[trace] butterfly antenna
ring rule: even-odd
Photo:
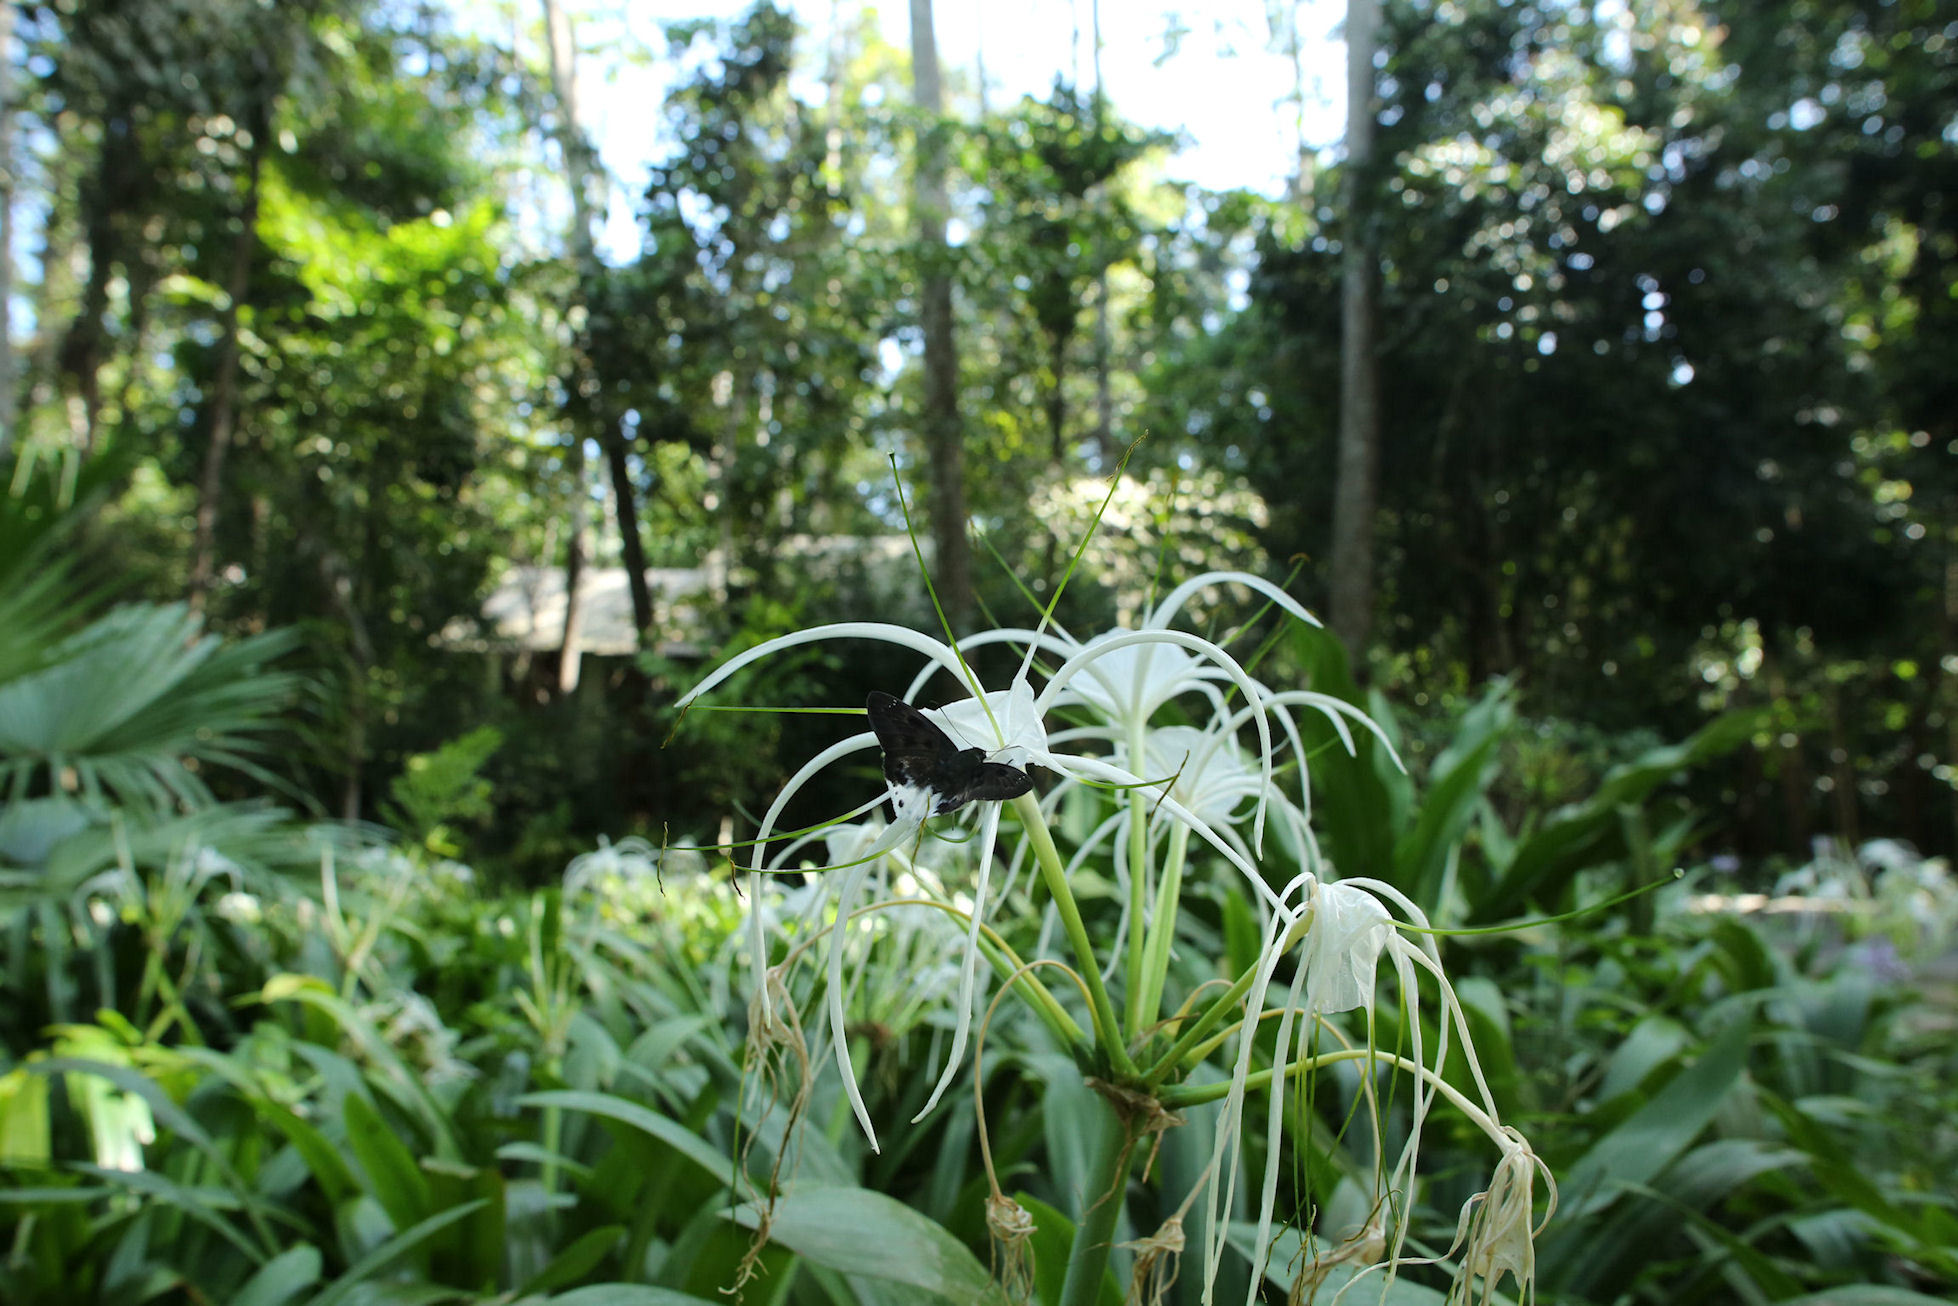
[[[667,734],[660,745],[662,749],[668,746],[679,731],[692,707],[695,700],[689,699],[686,704],[682,706]]]
[[[1160,782],[1161,791],[1149,815],[1149,820],[1153,821],[1162,804],[1183,774],[1191,758],[1191,753],[1186,749],[1184,758],[1177,771]]]

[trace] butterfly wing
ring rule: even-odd
[[[889,783],[945,791],[946,772],[959,755],[947,736],[917,708],[884,692],[872,691],[866,701],[866,712],[884,754],[884,772]]]
[[[1032,782],[1025,772],[1006,764],[976,761],[955,788],[939,799],[934,808],[934,815],[942,815],[973,801],[1004,801],[1031,792]]]
[[[886,693],[874,690],[866,699],[866,714],[884,752],[884,771],[889,784],[932,790],[936,796],[931,815],[945,815],[973,801],[1003,801],[1031,791],[1032,781],[1021,769],[985,761],[981,749],[958,750],[946,734],[920,710]]]

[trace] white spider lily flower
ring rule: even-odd
[[[1028,650],[1019,673],[1005,691],[987,692],[955,649],[923,633],[884,623],[849,622],[792,632],[745,651],[717,669],[680,700],[682,710],[745,666],[784,649],[828,639],[865,638],[891,643],[922,653],[930,663],[915,684],[939,669],[950,672],[972,691],[973,697],[928,714],[961,738],[988,741],[1007,764],[1038,765],[1067,777],[1084,777],[1128,785],[1143,785],[1147,778],[1099,759],[1055,753],[1041,721],[1070,680],[1102,659],[1142,645],[1202,653],[1223,681],[1234,685],[1256,706],[1266,693],[1220,646],[1192,634],[1164,629],[1119,633],[1089,649],[1033,631],[1002,632],[991,640],[967,641],[966,647],[1004,637]],[[986,891],[998,821],[998,805],[989,805],[981,819],[981,840],[959,1015],[946,1073],[924,1108],[929,1112],[949,1084],[968,1037],[978,954],[977,935],[986,910]],[[830,764],[876,745],[875,733],[866,730],[828,747],[799,768],[770,804],[757,830],[750,866],[750,897],[758,900],[767,842],[793,793]],[[860,856],[865,865],[911,840],[932,808],[927,793],[889,790],[897,818]],[[1188,822],[1269,897],[1270,892],[1250,861],[1212,827],[1170,798],[1162,806]],[[1271,733],[1263,712],[1254,706],[1251,714],[1259,733],[1262,769],[1256,837],[1261,836],[1272,765]],[[1027,680],[1035,650],[1043,647],[1050,651],[1073,650],[1036,698]],[[765,1013],[767,951],[761,914],[750,911],[751,962]],[[847,1047],[839,1046],[837,1058],[852,1106],[874,1149],[876,1139],[849,1066]],[[862,883],[862,875],[844,875],[837,882],[838,920],[845,920]],[[832,948],[832,977],[840,979],[840,956]]]
[[[991,760],[1023,768],[1033,758],[1049,755],[1049,740],[1038,704],[1030,686],[1022,679],[1016,679],[1007,690],[990,692],[980,697],[956,701],[938,709],[925,711],[954,741],[984,741]]]
[[[1371,1005],[1379,958],[1391,941],[1398,938],[1390,915],[1378,899],[1349,882],[1321,883],[1311,899],[1315,909],[1313,924],[1306,934],[1301,966],[1307,977],[1305,1009],[1307,1016],[1337,1013]]]
[[[1405,1145],[1384,1180],[1387,1192],[1406,1192],[1414,1174],[1424,1122],[1437,1096],[1443,1092],[1510,1155],[1513,1144],[1497,1120],[1497,1112],[1469,1035],[1467,1020],[1429,936],[1413,942],[1398,930],[1387,904],[1398,906],[1417,929],[1426,930],[1426,917],[1403,894],[1379,881],[1358,878],[1323,884],[1307,872],[1287,886],[1268,925],[1254,983],[1247,996],[1228,1095],[1218,1123],[1212,1166],[1225,1180],[1211,1182],[1208,1197],[1215,1234],[1207,1251],[1204,1302],[1208,1304],[1227,1240],[1216,1214],[1234,1201],[1250,1066],[1271,983],[1281,959],[1297,944],[1300,950],[1291,984],[1281,1007],[1272,1067],[1266,1166],[1259,1209],[1254,1262],[1261,1260],[1270,1244],[1285,1112],[1283,1082],[1324,1016],[1363,1009],[1369,1032],[1366,1065],[1378,1060],[1415,1071]],[[1370,1045],[1377,965],[1384,956],[1395,966],[1410,1042],[1410,1061],[1377,1052]],[[1430,1055],[1422,1031],[1420,978],[1423,971],[1433,980],[1441,1002],[1440,1034]],[[1442,1087],[1440,1076],[1456,1034],[1479,1101]],[[1385,1265],[1396,1265],[1407,1231],[1404,1221],[1393,1232]],[[1371,1072],[1360,1078],[1360,1092],[1373,1095]]]
[[[1167,790],[1185,807],[1205,820],[1220,826],[1234,823],[1245,799],[1255,797],[1259,791],[1259,775],[1232,735],[1184,726],[1165,726],[1149,731],[1145,739],[1146,764],[1132,769],[1174,779]]]
[[[1236,583],[1263,595],[1291,615],[1316,625],[1312,616],[1275,586],[1242,573],[1210,573],[1183,584],[1147,613],[1141,630],[1114,632],[1085,644],[1048,629],[987,631],[954,647],[923,633],[884,623],[846,622],[793,632],[744,651],[711,674],[679,701],[682,709],[754,662],[787,648],[833,639],[871,639],[908,648],[927,660],[905,697],[910,700],[936,672],[949,672],[972,696],[926,713],[952,738],[985,750],[1005,765],[1042,767],[1070,781],[1090,781],[1142,789],[1164,777],[1148,774],[1142,746],[1149,716],[1179,694],[1200,693],[1215,713],[1226,713],[1230,691],[1243,699],[1230,728],[1249,725],[1256,730],[1255,777],[1248,761],[1233,783],[1243,794],[1211,812],[1231,816],[1244,797],[1255,799],[1250,844],[1170,793],[1154,799],[1154,810],[1184,824],[1233,864],[1268,906],[1278,901],[1254,863],[1273,798],[1276,751],[1268,707],[1275,697],[1216,642],[1166,626],[1191,594],[1215,584]],[[864,806],[890,799],[896,819],[843,866],[833,862],[838,921],[846,922],[872,863],[912,841],[933,807],[933,795],[920,787],[893,787]],[[979,954],[978,933],[988,908],[987,892],[1000,811],[997,803],[981,808],[979,846],[956,1029],[945,1073],[924,1108],[930,1111],[951,1081],[967,1042]],[[877,745],[875,733],[865,730],[824,749],[795,772],[769,806],[756,832],[749,872],[751,902],[758,901],[767,843],[792,795],[826,766]],[[995,642],[1025,650],[1018,673],[1004,690],[989,692],[969,667],[962,653]],[[1097,746],[1093,755],[1061,750],[1042,724],[1047,714],[1064,703],[1082,707],[1102,724],[1067,736]],[[750,911],[750,948],[757,992],[765,1012],[767,949],[761,912]],[[838,1020],[837,1059],[852,1106],[874,1149],[876,1139],[855,1084]],[[831,946],[832,1004],[841,1004],[841,924]],[[1036,695],[1029,678],[1040,653],[1061,659]],[[1303,760],[1302,748],[1289,716],[1282,716],[1278,733]],[[1127,741],[1137,770],[1108,755]]]
[[[1115,727],[1149,723],[1158,709],[1185,692],[1206,686],[1210,679],[1201,675],[1201,665],[1193,655],[1176,646],[1128,645],[1106,649],[1090,665],[1090,669],[1074,687],[1074,697]],[[1094,651],[1122,632],[1112,631],[1093,637],[1081,651]]]
[[[568,864],[563,879],[563,893],[567,900],[591,890],[604,887],[608,882],[657,882],[662,868],[661,852],[642,837],[629,836],[615,845],[605,835],[600,835],[597,848],[573,858]]]

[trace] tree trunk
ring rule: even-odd
[[[1096,313],[1094,332],[1094,359],[1096,386],[1096,418],[1095,437],[1105,464],[1112,469],[1117,458],[1112,425],[1111,357],[1108,265],[1097,250]],[[1104,94],[1101,57],[1103,44],[1099,0],[1091,0],[1092,63],[1094,90],[1092,102],[1095,134],[1099,137],[1103,130],[1106,101]]]
[[[1958,666],[1949,658],[1940,658],[1933,701],[1944,719],[1946,758],[1958,758]],[[1958,630],[1958,558],[1947,559],[1944,567],[1942,603],[1938,619],[1939,647],[1945,649],[1957,648]],[[1948,798],[1946,813],[1949,824],[1939,833],[1958,849],[1958,787],[1941,786]],[[1958,502],[1948,495],[1946,521],[1953,520],[1950,511]],[[1925,839],[1925,846],[1934,848],[1936,835]]]
[[[556,687],[560,694],[570,694],[577,689],[581,671],[583,607],[581,590],[586,548],[585,462],[582,439],[575,436],[567,460],[574,488],[568,510],[565,572],[565,611],[561,634]]]
[[[251,263],[256,250],[261,173],[270,117],[269,108],[262,99],[252,107],[248,122],[252,138],[247,157],[246,189],[227,282],[227,301],[221,316],[217,367],[212,390],[209,435],[199,482],[193,550],[188,586],[188,600],[194,609],[202,609],[213,583],[215,568],[215,536],[222,485],[223,466],[235,421],[239,359],[239,312],[250,286]]]
[[[560,693],[573,692],[579,682],[583,612],[581,585],[586,559],[586,467],[584,455],[585,425],[594,425],[614,477],[614,501],[617,506],[635,503],[624,452],[601,409],[605,401],[589,363],[589,338],[581,331],[567,388],[572,398],[572,427],[567,463],[571,484],[565,570],[565,615],[560,647],[558,685]],[[595,177],[591,148],[578,124],[577,59],[571,17],[558,0],[542,0],[553,92],[558,104],[557,137],[566,168],[573,208],[569,244],[580,284],[588,294],[600,275],[594,232],[597,215],[591,192]],[[628,532],[621,520],[621,536],[630,571],[640,550],[635,510],[620,508],[631,515],[635,526]],[[642,614],[635,587],[635,617],[642,642],[651,619],[649,598]],[[639,556],[639,588],[644,586],[643,556]]]
[[[628,463],[629,446],[626,423],[621,419],[607,423],[606,451],[614,490],[613,496],[615,516],[621,539],[622,560],[625,565],[637,636],[641,648],[647,648],[653,623],[653,614],[643,542],[641,538],[633,483]]]
[[[954,631],[964,628],[971,606],[971,584],[963,477],[963,432],[959,408],[959,366],[954,329],[952,291],[945,231],[948,210],[942,91],[931,0],[910,0],[915,101],[926,121],[918,146],[915,198],[921,264],[920,315],[924,338],[924,395],[922,427],[927,447],[938,598]]]
[[[1380,450],[1375,316],[1378,272],[1372,229],[1371,156],[1376,105],[1373,61],[1379,0],[1349,0],[1347,23],[1349,99],[1347,138],[1341,365],[1341,397],[1331,567],[1331,626],[1346,648],[1355,676],[1363,678],[1374,604],[1373,539],[1377,508]]]
[[[93,449],[100,405],[100,375],[107,336],[106,319],[120,240],[120,215],[134,211],[132,178],[140,167],[133,125],[127,113],[106,115],[94,177],[83,184],[81,205],[84,236],[88,251],[89,271],[81,293],[80,304],[58,349],[58,367],[66,382],[72,439],[84,454]]]
[[[13,289],[12,234],[11,212],[14,195],[14,183],[12,158],[13,122],[12,53],[15,10],[11,4],[0,10],[0,459],[4,458],[13,444],[16,413],[16,369],[12,338],[11,298]]]
[[[1050,456],[1056,471],[1064,468],[1066,461],[1066,444],[1065,440],[1066,410],[1065,382],[1067,346],[1071,337],[1050,335],[1048,339],[1050,386],[1044,402],[1051,443]]]

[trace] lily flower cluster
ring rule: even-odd
[[[1534,1175],[1544,1172],[1518,1134],[1502,1125],[1468,1039],[1468,1026],[1420,910],[1390,885],[1366,878],[1335,879],[1312,837],[1305,714],[1318,714],[1350,753],[1366,731],[1393,757],[1392,743],[1364,713],[1337,696],[1266,685],[1223,643],[1172,626],[1192,596],[1223,585],[1249,592],[1294,621],[1319,623],[1279,588],[1246,573],[1198,575],[1143,611],[1135,627],[1081,640],[1055,625],[989,630],[951,644],[905,627],[860,621],[821,626],[770,640],[728,661],[681,700],[684,708],[754,663],[791,647],[826,641],[875,640],[917,653],[922,665],[900,697],[912,701],[936,675],[950,676],[969,695],[925,714],[951,740],[982,746],[990,761],[1048,772],[1052,782],[1008,802],[978,803],[973,838],[954,848],[968,864],[957,877],[926,851],[922,829],[943,796],[924,783],[894,783],[824,828],[785,839],[777,826],[792,797],[826,769],[879,748],[869,728],[818,752],[794,772],[761,818],[746,865],[755,1029],[780,1028],[771,1006],[788,999],[780,972],[818,938],[825,950],[827,1039],[845,1094],[872,1149],[878,1136],[858,1086],[849,1038],[850,944],[868,914],[901,903],[934,906],[962,927],[951,1043],[922,1117],[934,1109],[963,1066],[974,1012],[983,1006],[982,959],[1058,1038],[1107,1075],[1090,1081],[1128,1122],[1146,1102],[1151,1123],[1129,1126],[1133,1137],[1175,1125],[1174,1111],[1223,1102],[1207,1183],[1205,1285],[1217,1278],[1241,1171],[1249,1096],[1270,1090],[1254,1259],[1261,1269],[1272,1242],[1287,1087],[1344,1062],[1361,1063],[1354,1093],[1374,1113],[1376,1150],[1390,1133],[1376,1089],[1381,1070],[1403,1070],[1415,1083],[1399,1156],[1375,1158],[1382,1216],[1366,1237],[1318,1260],[1360,1261],[1390,1277],[1402,1254],[1423,1121],[1441,1096],[1485,1130],[1502,1157],[1500,1179],[1462,1217],[1463,1282],[1514,1273],[1528,1288]],[[1185,875],[1219,863],[1238,877],[1263,926],[1259,957],[1220,997],[1192,991],[1175,1011],[1164,1010]],[[1046,924],[1032,962],[1023,961],[991,926],[1023,870],[1046,891]],[[1089,935],[1069,879],[1088,863],[1112,869],[1122,911],[1100,947]],[[828,867],[803,895],[789,959],[771,965],[771,927],[784,924],[783,897],[763,893],[764,876],[811,867]],[[1375,1047],[1375,977],[1385,960],[1402,1010],[1407,1057]],[[1063,806],[1082,788],[1101,796],[1102,816],[1064,859],[1053,838]],[[1003,686],[983,684],[972,663],[987,648],[1011,650],[1018,670]],[[1439,1070],[1457,1045],[1472,1073],[1472,1097],[1443,1082]],[[1213,1053],[1224,1054],[1229,1080],[1200,1086],[1183,1081]],[[1039,978],[1065,968],[1085,1004],[1066,1005]],[[1423,1042],[1422,994],[1438,995],[1437,1045]],[[1002,810],[1010,806],[1019,835],[1001,857]],[[1056,928],[1065,934],[1069,963],[1047,955]],[[1118,1208],[1129,1148],[1110,1177]],[[1358,1037],[1334,1017],[1354,1011],[1363,1017]],[[1107,986],[1119,973],[1121,1010]]]

